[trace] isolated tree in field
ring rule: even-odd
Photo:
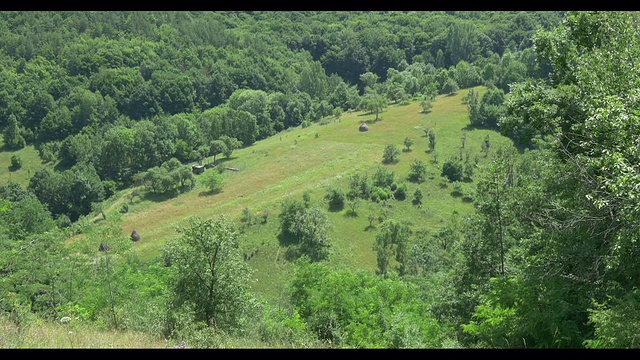
[[[435,150],[436,140],[436,135],[434,131],[432,130],[431,130],[428,135],[429,139],[429,152],[433,152]]]
[[[406,151],[410,151],[410,147],[414,144],[414,142],[411,138],[407,137],[406,137],[404,141],[404,144],[406,148]]]
[[[348,200],[347,199],[347,204],[349,207],[349,214],[352,216],[356,216],[358,215],[357,210],[360,205],[360,199],[356,197]]]
[[[433,107],[433,100],[426,96],[423,96],[423,97],[420,104],[423,110],[421,111],[424,113],[428,113]]]
[[[343,209],[347,196],[343,190],[337,187],[332,186],[327,189],[327,193],[325,195],[325,199],[329,204],[329,209],[332,211],[339,211]]]
[[[165,263],[170,265],[173,275],[169,286],[171,301],[169,301],[174,311],[184,307],[193,309],[194,321],[203,322],[211,326],[227,331],[241,327],[255,302],[251,294],[251,270],[243,259],[240,251],[237,232],[233,224],[222,215],[217,219],[209,219],[191,218],[188,226],[178,228],[178,237],[168,241],[163,250]]]
[[[482,146],[482,152],[486,153],[485,154],[485,157],[487,157],[491,146],[490,141],[489,135],[486,135],[483,141]]]
[[[410,166],[409,176],[409,180],[419,183],[424,181],[425,180],[426,170],[426,164],[421,159],[415,158]]]
[[[371,89],[367,89],[365,94],[362,99],[362,105],[366,110],[376,114],[376,122],[379,118],[379,112],[386,108],[388,104],[385,96]]]
[[[327,259],[331,245],[329,235],[330,224],[327,214],[317,207],[309,207],[296,214],[294,222],[290,231],[295,234],[299,241],[300,253],[309,257],[313,261],[319,261]]]
[[[383,163],[387,164],[390,163],[394,163],[398,161],[398,153],[399,155],[398,147],[394,144],[389,144],[385,146],[383,153]]]
[[[422,204],[423,194],[420,188],[416,188],[416,189],[414,192],[414,196],[413,203],[417,205]]]
[[[218,193],[223,189],[224,180],[221,173],[214,168],[208,171],[205,171],[200,177],[200,182],[212,193]]]
[[[279,215],[280,223],[280,232],[290,246],[290,250],[297,256],[308,256],[311,261],[320,261],[325,259],[329,256],[330,240],[328,235],[330,226],[327,214],[320,209],[312,206],[308,207],[300,200],[293,198],[286,198],[282,204],[282,208]]]
[[[13,154],[11,158],[11,168],[17,170],[21,168],[23,164],[22,160],[20,156],[16,154]]]
[[[477,94],[473,100],[471,98],[468,104],[470,121],[473,126],[489,128],[497,128],[499,120],[506,114],[506,108],[504,104],[504,92],[500,89],[490,89],[478,100]]]
[[[225,142],[221,140],[215,140],[211,142],[210,149],[210,154],[215,157],[214,158],[214,165],[216,162],[216,157],[221,154],[227,152],[227,146]]]
[[[461,160],[454,158],[450,158],[444,162],[441,175],[447,177],[451,182],[458,181],[462,180],[464,175],[464,166]]]

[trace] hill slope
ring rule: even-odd
[[[110,208],[108,216],[118,219],[126,237],[135,229],[143,238],[133,246],[140,257],[147,260],[159,255],[165,241],[175,236],[177,226],[186,224],[191,216],[207,218],[223,215],[235,220],[242,231],[241,243],[248,260],[256,271],[255,291],[268,297],[278,296],[292,267],[283,257],[285,249],[278,242],[278,215],[281,201],[290,196],[301,198],[304,192],[309,192],[312,202],[329,211],[324,199],[327,186],[335,186],[347,190],[349,176],[356,173],[372,175],[381,164],[384,146],[392,143],[405,150],[404,139],[410,137],[414,142],[409,151],[402,151],[396,164],[383,165],[394,171],[397,184],[406,183],[408,197],[405,201],[392,200],[386,209],[371,201],[360,201],[356,216],[349,216],[347,207],[340,211],[328,212],[331,225],[332,253],[329,260],[334,266],[376,271],[376,255],[372,248],[376,231],[370,227],[369,214],[377,216],[386,211],[390,217],[410,222],[413,227],[434,231],[453,213],[467,214],[474,210],[471,199],[454,192],[453,185],[440,176],[443,162],[449,157],[460,156],[461,139],[466,132],[464,155],[469,150],[471,159],[477,158],[479,167],[489,160],[481,152],[481,144],[486,135],[490,136],[492,149],[502,145],[512,146],[511,141],[492,130],[469,129],[468,110],[462,99],[469,90],[461,90],[456,95],[438,97],[430,113],[422,113],[418,102],[402,105],[390,104],[377,122],[374,115],[362,112],[346,113],[324,125],[314,124],[305,128],[299,127],[258,142],[249,147],[237,150],[221,165],[238,169],[224,172],[225,186],[220,194],[209,194],[200,183],[192,191],[161,201],[135,198],[126,215],[117,214],[117,210],[130,190],[121,193]],[[419,184],[408,181],[409,167],[415,157],[427,163],[427,180]],[[254,214],[267,214],[267,223],[244,227],[241,219],[244,208]],[[427,153],[428,141],[423,130],[428,126],[436,132],[435,153]],[[411,203],[412,194],[419,187],[424,195],[421,208]],[[368,123],[370,131],[359,133],[358,128],[363,121]],[[472,194],[473,183],[462,184],[465,193]],[[475,88],[481,95],[485,88]]]

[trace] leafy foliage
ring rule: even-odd
[[[399,150],[396,144],[389,144],[385,146],[383,153],[383,163],[388,164],[390,163],[394,163],[398,162]]]
[[[321,263],[311,263],[302,259],[296,263],[296,272],[290,287],[291,301],[310,328],[321,338],[341,347],[378,348],[410,348],[439,347],[447,335],[446,330],[432,317],[428,315],[428,306],[417,296],[417,286],[400,280],[394,277],[384,278],[363,272],[336,271]]]
[[[169,287],[171,299],[170,305],[175,309],[185,307],[192,310],[193,322],[200,322],[227,331],[239,330],[248,325],[247,321],[255,304],[255,300],[251,294],[251,270],[243,260],[239,248],[237,233],[233,225],[223,215],[216,219],[204,220],[195,218],[191,219],[188,227],[179,227],[179,236],[166,244],[163,251],[165,262],[170,264],[173,273]]]

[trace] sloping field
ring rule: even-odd
[[[361,201],[357,210],[358,216],[349,216],[347,207],[341,211],[329,212],[332,229],[331,236],[333,247],[330,262],[336,266],[376,271],[376,255],[372,249],[377,229],[369,227],[368,215],[388,211],[389,217],[410,222],[415,229],[423,228],[433,232],[454,212],[466,214],[474,210],[470,199],[452,195],[452,185],[440,177],[442,163],[450,156],[459,156],[463,133],[468,124],[468,110],[461,100],[468,90],[462,90],[457,95],[438,97],[430,113],[422,113],[418,102],[402,105],[391,104],[381,113],[379,121],[374,121],[375,115],[361,112],[347,113],[325,125],[314,124],[306,128],[295,128],[259,142],[247,148],[236,150],[223,166],[236,168],[240,171],[226,171],[223,192],[209,195],[200,184],[190,192],[159,202],[136,198],[126,214],[121,216],[123,233],[128,236],[134,228],[142,236],[142,240],[134,244],[134,249],[142,259],[148,260],[160,254],[163,244],[176,235],[176,226],[187,224],[190,216],[206,218],[217,217],[222,214],[235,221],[242,230],[241,243],[249,261],[256,271],[255,291],[271,297],[276,296],[281,292],[284,281],[291,271],[291,264],[283,258],[285,250],[278,242],[278,215],[281,201],[290,195],[301,199],[304,192],[309,192],[313,203],[329,211],[324,198],[328,184],[347,190],[349,176],[356,173],[373,175],[377,167],[382,166],[382,156],[385,145],[394,144],[405,150],[404,139],[409,136],[414,142],[409,151],[402,151],[396,164],[384,165],[395,172],[397,183],[405,182],[408,188],[406,201],[391,201],[391,207],[384,210],[377,204],[370,201]],[[481,143],[488,133],[494,149],[501,145],[511,146],[511,142],[494,131],[472,129],[466,132],[465,149],[471,149],[471,158],[478,156],[480,166],[488,161],[481,152]],[[414,158],[422,159],[427,165],[428,180],[420,184],[408,182],[409,167]],[[244,208],[258,214],[268,213],[268,223],[242,227],[241,216]],[[436,133],[436,149],[438,163],[434,162],[435,154],[427,152],[429,142],[423,130],[430,126]],[[418,186],[424,195],[421,208],[412,204],[413,193]],[[359,132],[358,126],[365,121],[371,129],[367,132]],[[466,183],[464,188],[473,189],[473,183]],[[116,213],[118,206],[113,205],[110,211]],[[126,200],[120,198],[116,204]]]

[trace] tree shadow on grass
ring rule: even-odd
[[[472,203],[474,201],[473,198],[472,198],[468,196],[464,196],[463,198],[462,196],[462,201],[465,203]]]
[[[159,203],[176,197],[179,193],[180,192],[176,189],[162,193],[156,193],[149,191],[143,194],[141,197],[143,200],[147,200],[153,202]]]
[[[293,236],[290,234],[283,231],[280,231],[277,236],[280,245],[283,246],[288,247],[294,245],[298,243],[298,239],[297,239]]]
[[[69,161],[59,161],[54,167],[54,171],[57,172],[63,172],[63,171],[71,169],[71,167],[74,165]]]
[[[218,194],[222,192],[222,190],[208,190],[206,191],[202,191],[198,193],[198,197],[204,197],[213,195]]]
[[[351,209],[349,209],[345,212],[344,216],[347,217],[353,218],[358,217],[358,212]]]

